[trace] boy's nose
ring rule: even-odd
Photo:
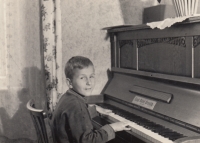
[[[91,79],[89,78],[87,78],[87,82],[86,83],[87,85],[91,85]]]

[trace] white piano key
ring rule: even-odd
[[[164,137],[141,126],[133,122],[114,113],[108,113],[107,115],[119,121],[125,121],[129,122],[129,126],[133,129],[131,131],[149,140],[153,142],[164,143],[173,143],[173,141],[169,140],[170,139]],[[96,108],[99,113],[102,114],[106,114],[102,112],[104,108],[101,107],[97,105],[94,105],[98,108]]]

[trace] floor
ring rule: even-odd
[[[24,138],[20,139],[10,139],[4,136],[0,136],[0,143],[37,143],[37,141],[35,141],[28,139],[24,139],[26,138],[22,139]]]
[[[0,134],[0,143],[38,143],[37,140],[33,140],[25,138],[15,139],[10,139],[4,136],[1,136]],[[48,141],[49,139],[49,143],[53,143],[53,139],[52,136],[49,136]]]

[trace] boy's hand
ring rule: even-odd
[[[113,129],[115,132],[125,130],[130,130],[132,129],[128,126],[129,122],[123,121],[125,122],[118,122],[110,124],[110,125]]]
[[[100,108],[97,106],[96,107],[97,111],[101,114],[106,115],[110,115],[108,114],[112,113],[112,110]]]

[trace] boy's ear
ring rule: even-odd
[[[66,82],[69,88],[72,88],[73,87],[72,84],[71,80],[68,78],[66,78]]]

